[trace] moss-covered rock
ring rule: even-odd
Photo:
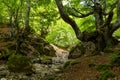
[[[7,49],[2,50],[0,54],[0,60],[8,60],[9,56],[15,53],[15,52],[11,50],[10,52],[10,50],[6,48]]]
[[[40,57],[41,63],[44,64],[52,64],[52,58],[53,57],[44,55]]]
[[[69,56],[67,57],[71,58],[75,59],[73,58],[78,58],[79,57],[85,53],[85,49],[83,45],[83,44],[80,43],[78,44],[70,50]]]
[[[19,72],[17,73],[21,72],[30,73],[32,70],[32,65],[30,59],[28,57],[21,55],[14,55],[10,56],[7,63],[8,69],[12,72]]]
[[[30,52],[28,53],[33,52],[33,54],[42,55],[51,56],[53,56],[51,57],[56,56],[55,53],[55,51],[53,47],[44,39],[39,36],[35,37],[33,36],[29,36],[27,40],[26,38],[26,43],[24,43],[25,41],[22,43],[21,48],[23,50],[20,50],[24,53],[26,53]],[[25,49],[26,49],[26,50],[25,51]]]
[[[93,55],[96,49],[95,44],[92,42],[83,42],[85,43],[80,43],[75,46],[75,47],[71,49],[70,53],[69,58],[77,58],[83,55],[89,56],[87,55]]]

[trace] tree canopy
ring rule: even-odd
[[[110,1],[104,0],[39,0],[11,0],[9,1],[5,0],[1,0],[0,3],[1,14],[0,15],[0,23],[6,23],[10,24],[11,30],[11,37],[15,31],[14,32],[14,28],[19,31],[20,28],[25,28],[23,31],[23,32],[27,31],[25,27],[26,27],[30,28],[30,32],[40,34],[43,38],[52,43],[62,45],[71,45],[79,41],[81,41],[86,42],[91,41],[95,43],[98,50],[101,46],[103,48],[99,50],[103,50],[106,47],[111,45],[115,43],[115,40],[112,35],[113,35],[114,32],[119,29],[119,24],[120,26],[119,19],[119,0],[108,0]],[[76,42],[72,42],[73,39]],[[67,24],[65,23],[66,21],[67,23]],[[61,18],[60,16],[61,14]],[[101,38],[100,36],[101,34]],[[77,40],[76,38],[77,36]],[[103,45],[104,43],[104,47]]]

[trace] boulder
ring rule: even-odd
[[[85,51],[84,53],[85,49],[83,45],[83,44],[80,43],[78,44],[70,50],[69,57],[67,58],[75,59],[73,58],[78,58],[85,53]]]
[[[84,43],[85,53],[84,55],[86,56],[93,55],[96,49],[96,47],[94,43],[90,41],[88,42],[86,42]]]
[[[91,55],[95,52],[96,48],[95,44],[94,43],[89,41],[90,42],[85,42],[77,44],[74,48],[71,49],[69,56],[69,58],[74,58],[72,59],[77,58],[78,58],[83,55],[86,56]]]

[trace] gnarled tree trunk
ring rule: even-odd
[[[105,47],[111,46],[115,44],[117,40],[114,39],[112,35],[114,31],[118,29],[120,26],[120,0],[117,0],[112,7],[112,9],[107,13],[105,12],[106,4],[103,11],[103,8],[99,2],[99,0],[93,0],[94,5],[93,8],[93,12],[91,12],[87,14],[80,14],[82,15],[78,17],[81,18],[83,18],[88,16],[92,14],[93,16],[94,14],[95,21],[95,25],[96,31],[92,32],[81,32],[78,26],[75,21],[71,18],[69,16],[65,10],[63,4],[62,5],[62,0],[55,0],[61,16],[64,21],[71,25],[71,26],[76,34],[77,38],[81,41],[86,42],[92,41],[94,44],[95,42],[96,48],[98,51],[103,51]],[[113,15],[113,9],[116,8],[116,4],[117,6],[117,19],[115,23],[111,23]],[[74,15],[73,13],[72,15],[76,17],[75,13]]]

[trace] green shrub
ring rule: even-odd
[[[120,55],[118,54],[114,54],[110,56],[109,57],[111,66],[112,65],[116,65],[120,66]]]
[[[102,75],[101,73],[101,78],[100,76],[99,80],[107,80],[109,78],[114,78],[115,76],[115,75],[112,71],[108,70],[106,70]]]
[[[17,73],[22,72],[28,73],[32,71],[32,67],[30,59],[28,57],[21,55],[13,55],[8,58],[7,66],[8,64],[8,69],[12,72],[19,72]]]
[[[95,68],[99,71],[102,71],[109,70],[111,66],[109,65],[104,64],[100,64],[100,66],[99,64],[97,68]]]

